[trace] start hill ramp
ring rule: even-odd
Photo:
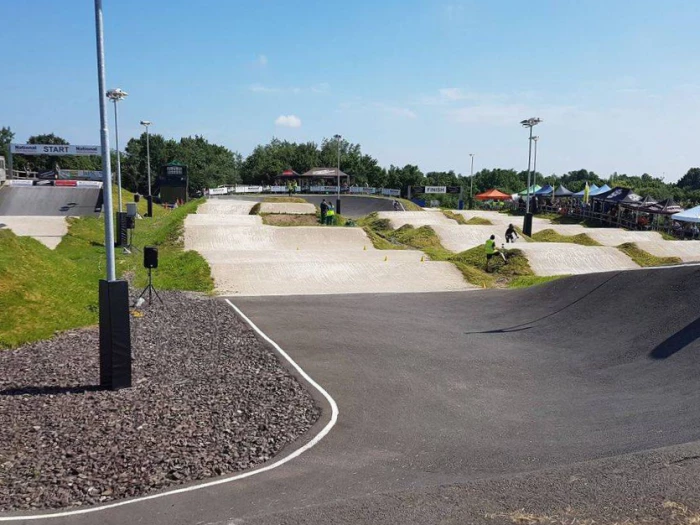
[[[51,249],[55,249],[68,230],[67,217],[74,216],[99,216],[102,204],[101,188],[39,186],[0,186],[0,228],[7,228],[17,235],[32,237]]]
[[[469,290],[475,288],[465,281],[461,273],[451,263],[430,261],[420,251],[377,251],[361,228],[331,227],[276,227],[238,220],[249,212],[243,207],[227,209],[233,214],[221,213],[227,206],[207,203],[198,214],[188,216],[185,222],[185,248],[200,252],[210,264],[218,293],[230,295],[297,295],[355,293],[389,293]]]

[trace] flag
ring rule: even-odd
[[[585,183],[584,194],[583,199],[584,203],[588,203],[589,199],[589,187],[588,182]]]

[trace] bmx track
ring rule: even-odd
[[[535,500],[552,508],[577,508],[586,504],[606,518],[611,497],[617,506],[630,502],[697,497],[700,492],[693,478],[685,484],[673,480],[694,471],[700,435],[700,320],[700,268],[682,267],[665,270],[647,270],[578,276],[519,291],[491,290],[466,293],[235,298],[233,302],[279,345],[338,403],[338,424],[317,444],[287,464],[245,479],[81,515],[55,518],[50,523],[72,524],[149,522],[154,524],[305,523],[510,523],[484,519],[487,509],[519,509]],[[319,396],[325,426],[331,414],[330,406]],[[645,457],[652,463],[647,477],[627,470],[645,468]],[[456,515],[462,508],[466,514],[463,521],[448,521],[445,512]],[[599,483],[614,487],[612,491],[584,489]],[[686,467],[664,470],[680,461]],[[446,490],[460,495],[449,500]],[[631,458],[620,455],[644,452]]]

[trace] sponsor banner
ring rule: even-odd
[[[11,186],[33,186],[35,181],[31,180],[27,180],[11,179],[6,181],[6,185]]]
[[[354,187],[354,186],[349,188],[350,193],[367,194],[371,194],[376,193],[376,189],[375,188],[365,187]]]
[[[228,193],[228,189],[225,187],[221,188],[210,188],[208,191],[209,195],[225,195]]]
[[[93,180],[87,181],[80,180],[75,182],[78,187],[97,188],[102,188],[103,183],[102,182],[94,181]]]
[[[457,186],[446,187],[448,195],[449,194],[459,194],[460,192],[460,188],[461,187]]]
[[[287,191],[287,188],[284,186],[276,185],[278,186],[272,186],[270,187],[270,191],[276,193],[282,193]]]
[[[58,145],[36,144],[10,144],[10,152],[14,154],[27,155],[49,155],[53,156],[74,155],[81,156],[90,155],[101,156],[101,147],[89,145]]]
[[[334,193],[338,191],[338,187],[336,186],[311,186],[310,189],[311,192],[322,192],[320,193],[329,192],[334,192]]]
[[[444,186],[425,186],[423,193],[428,194],[444,194],[447,192],[447,188]]]
[[[103,181],[103,176],[102,171],[84,170],[66,170],[62,169],[58,171],[58,178],[60,179],[73,180],[71,179],[80,180]]]
[[[53,186],[53,185],[55,181],[53,180],[37,180],[33,181],[33,186]]]
[[[400,196],[400,190],[398,189],[382,189],[382,195],[393,196]]]
[[[235,188],[235,193],[262,193],[263,188],[261,187],[263,186],[241,186],[237,185]]]
[[[55,180],[54,182],[54,186],[63,187],[76,187],[77,185],[77,181],[73,180]]]

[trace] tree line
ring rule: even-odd
[[[509,193],[515,193],[525,189],[527,182],[527,171],[501,168],[482,169],[475,173],[473,179],[452,170],[423,172],[415,165],[381,167],[376,159],[362,151],[361,146],[342,139],[326,138],[319,144],[312,142],[297,143],[274,138],[267,144],[259,145],[244,159],[242,155],[223,146],[211,143],[201,136],[165,139],[161,134],[150,134],[150,151],[152,175],[155,181],[159,167],[175,160],[188,166],[191,191],[197,192],[207,188],[240,183],[249,184],[270,184],[287,168],[302,174],[314,167],[336,167],[340,158],[340,170],[350,175],[356,185],[400,189],[405,196],[409,186],[462,186],[465,197],[493,188]],[[670,198],[687,205],[700,202],[700,168],[691,168],[675,183],[667,183],[661,178],[645,173],[640,176],[614,173],[605,175],[582,169],[551,175],[535,174],[536,184],[557,186],[561,184],[575,192],[583,189],[585,182],[632,188],[638,194],[660,200]],[[147,191],[147,176],[146,133],[138,137],[129,139],[122,153],[122,181],[125,188],[142,193]],[[65,169],[100,170],[101,160],[96,157],[79,157],[17,156],[14,160],[14,169],[23,170],[44,171],[52,169],[56,162]],[[41,144],[69,144],[66,140],[54,134],[30,136],[28,143]],[[0,155],[7,157],[9,143],[13,141],[14,135],[8,126],[0,129]],[[112,151],[112,167],[116,169],[116,156]]]

